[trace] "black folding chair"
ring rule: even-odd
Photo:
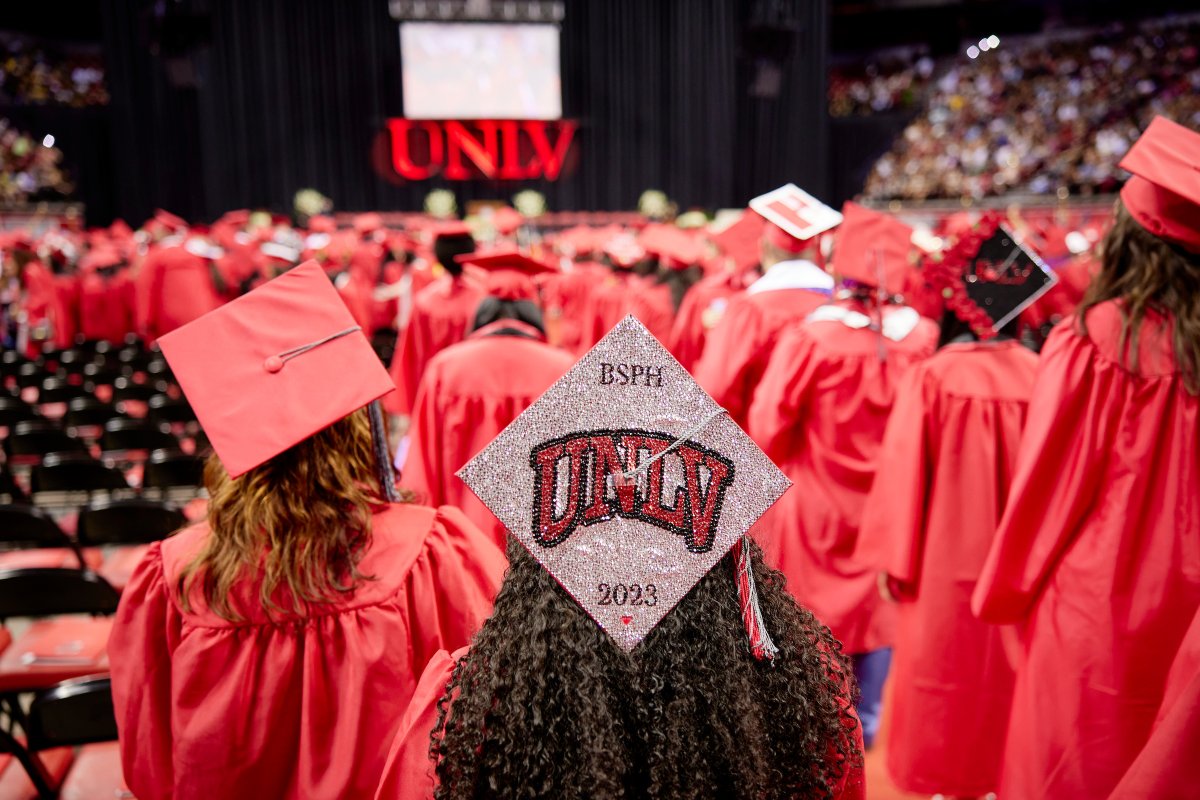
[[[132,371],[144,371],[146,367],[152,359],[152,355],[138,345],[128,345],[117,352],[117,362],[127,367]]]
[[[64,426],[69,433],[96,438],[101,434],[104,424],[110,420],[125,416],[114,405],[102,401],[94,397],[86,396],[76,398],[69,402],[67,411],[62,420]]]
[[[39,415],[34,407],[26,403],[18,397],[13,397],[0,394],[0,427],[11,428],[17,423],[23,421],[37,419]]]
[[[12,474],[6,467],[0,470],[0,504],[17,504],[28,503],[28,498],[22,487],[17,483]]]
[[[28,713],[21,715],[20,723],[26,734],[24,744],[10,732],[0,733],[0,752],[10,752],[28,775],[40,799],[73,796],[74,792],[95,790],[102,787],[82,786],[72,787],[74,775],[82,762],[91,758],[114,758],[118,755],[109,748],[90,748],[86,746],[117,740],[118,734],[112,698],[111,679],[105,675],[95,675],[65,681],[37,694],[30,704]],[[72,767],[61,782],[56,779],[43,753],[54,748],[81,748]],[[122,796],[120,787],[103,787],[115,799]]]
[[[144,497],[160,497],[182,502],[201,495],[204,484],[204,459],[195,455],[191,455],[175,450],[160,450],[152,453],[144,466],[142,488]]]
[[[38,419],[19,421],[11,430],[3,444],[6,455],[10,461],[22,461],[27,464],[42,460],[44,455],[54,453],[86,453],[86,446],[84,442],[67,434],[53,421]]]
[[[18,367],[15,378],[16,386],[23,390],[32,387],[40,387],[44,380],[55,376],[54,372],[35,362],[24,362]]]
[[[186,399],[180,398],[176,399],[164,394],[159,394],[151,398],[148,403],[148,414],[149,418],[158,422],[173,425],[185,425],[196,421],[195,413]]]
[[[34,466],[31,477],[31,496],[34,503],[43,507],[63,509],[84,504],[90,501],[96,493],[104,492],[111,496],[115,494],[133,494],[121,470],[108,466],[84,453],[54,453],[43,458],[41,464]]]
[[[176,437],[153,420],[120,418],[114,418],[105,423],[101,439],[101,448],[106,453],[121,453],[131,451],[150,451],[162,449],[177,449],[179,444]]]
[[[97,386],[112,386],[116,380],[124,375],[119,367],[109,363],[94,363],[86,364],[82,372],[83,384],[90,391],[94,391]]]
[[[21,504],[0,505],[0,548],[10,552],[16,550],[55,550],[57,554],[46,553],[51,558],[38,566],[64,566],[61,562],[63,555],[69,553],[73,558],[73,565],[85,570],[87,566],[78,544],[64,533],[51,516],[41,509]],[[7,568],[5,553],[0,551],[0,569]]]
[[[93,546],[150,543],[164,539],[188,523],[185,515],[176,507],[162,502],[138,498],[94,503],[80,511],[76,531],[76,535],[80,546]]]
[[[165,383],[137,383],[130,377],[123,376],[116,379],[113,383],[112,401],[117,402],[135,401],[147,403],[155,395],[166,391],[168,387]]]
[[[59,377],[51,377],[43,380],[40,387],[37,401],[39,405],[54,403],[67,403],[72,400],[91,393],[80,384],[72,384],[67,379]]]
[[[61,353],[58,358],[58,371],[67,375],[81,375],[86,365],[95,362],[95,357],[92,351],[81,348],[72,348]]]

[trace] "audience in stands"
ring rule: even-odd
[[[1046,195],[1114,192],[1126,175],[1116,165],[1153,116],[1161,115],[1193,127],[1200,123],[1200,21],[1174,23],[1160,22],[1133,29],[1117,29],[1049,41],[1041,37],[1021,43],[1007,41],[972,60],[964,56],[938,77],[924,110],[873,168],[866,185],[865,194],[872,199],[923,200],[937,198],[980,197],[1019,193]]]
[[[64,105],[78,107],[107,105],[109,101],[103,61],[99,53],[61,52],[23,37],[10,37],[0,38],[0,102],[19,105]]]
[[[15,127],[6,119],[0,117],[0,204],[12,205],[49,200],[61,200],[74,194],[74,185],[61,166],[63,151],[53,146],[52,140],[37,141],[32,135]]]

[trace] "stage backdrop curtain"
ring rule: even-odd
[[[408,184],[382,177],[376,162],[386,156],[385,119],[403,114],[398,23],[389,16],[386,0],[184,0],[187,11],[208,16],[212,35],[170,64],[148,44],[150,1],[104,0],[106,51],[113,83],[113,155],[122,186],[115,204],[123,216],[141,220],[157,204],[202,220],[234,207],[266,207],[289,213],[295,191],[311,186],[333,198],[340,209],[417,209],[431,187],[452,187],[461,205],[473,199],[508,198],[522,187],[543,190],[552,209],[630,209],[645,188],[661,188],[684,208],[740,206],[754,195],[791,180],[820,195],[828,190],[828,141],[825,95],[828,0],[567,0],[561,38],[564,115],[580,122],[575,149],[577,160],[558,181],[448,183],[440,178]],[[758,31],[775,28],[783,45],[770,55],[759,51]],[[779,80],[764,91],[750,91],[764,71],[777,68]]]

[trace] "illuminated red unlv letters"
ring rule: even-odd
[[[391,149],[391,163],[396,173],[407,180],[422,181],[441,173],[447,180],[462,181],[475,179],[522,180],[541,178],[552,181],[559,179],[578,125],[570,120],[542,121],[493,120],[450,121],[412,120],[401,117],[387,120]]]

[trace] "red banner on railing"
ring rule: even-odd
[[[483,179],[513,181],[540,179],[555,181],[560,177],[572,154],[571,149],[577,127],[576,122],[569,120],[540,121],[495,120],[441,121],[394,118],[386,121],[391,153],[391,167],[399,177],[412,181],[427,180],[439,174],[447,180],[462,181]]]

